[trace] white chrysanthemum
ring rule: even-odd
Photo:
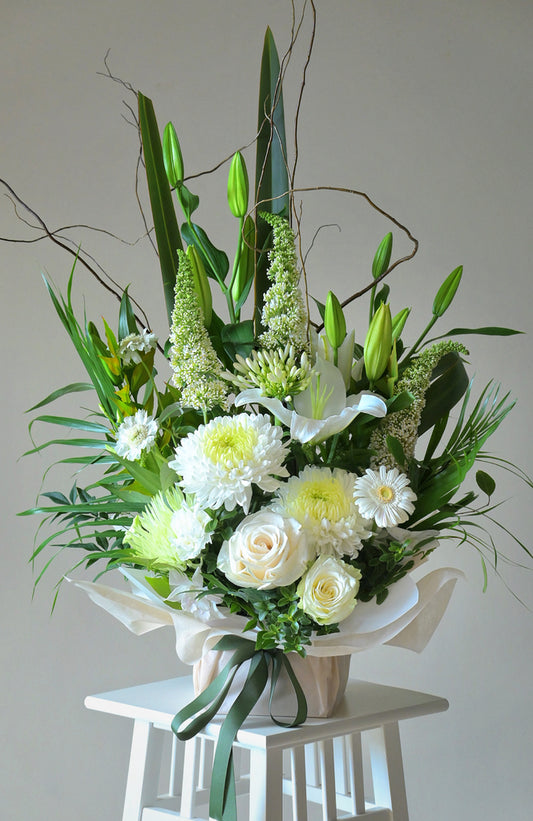
[[[317,555],[357,556],[361,546],[361,540],[370,537],[368,525],[354,500],[354,483],[357,477],[349,472],[339,469],[332,470],[322,467],[307,466],[300,474],[282,485],[278,492],[278,500],[274,502],[273,508],[285,516],[294,518],[301,523],[313,545]]]
[[[279,487],[279,477],[285,477],[289,475],[283,464],[289,449],[281,442],[282,428],[271,424],[268,416],[243,414],[218,417],[189,434],[180,444],[175,452],[175,459],[168,463],[182,478],[180,483],[186,493],[194,493],[199,506],[216,509],[224,505],[227,510],[233,510],[237,504],[248,513],[252,495],[252,483],[270,493]]]
[[[210,519],[209,515],[197,505],[191,505],[184,502],[180,508],[173,513],[170,524],[171,532],[170,543],[174,547],[177,557],[184,562],[196,558],[211,539],[211,534],[206,532]]]
[[[125,365],[137,364],[141,362],[141,354],[149,352],[156,347],[157,341],[157,336],[145,329],[140,333],[133,333],[129,334],[120,341],[119,348],[119,353]]]
[[[124,542],[129,545],[135,556],[140,561],[155,569],[184,568],[187,557],[183,551],[176,546],[176,532],[173,526],[173,520],[176,512],[181,510],[183,506],[188,509],[187,505],[180,490],[174,487],[158,493],[153,497],[141,515],[136,516],[131,526],[124,536]]]
[[[379,527],[393,527],[406,521],[415,509],[413,503],[417,497],[410,487],[408,477],[394,468],[389,470],[383,465],[377,470],[367,469],[364,475],[356,479],[354,491],[354,498],[363,516],[373,519]]]
[[[117,439],[115,450],[118,455],[132,461],[139,460],[143,451],[149,451],[152,447],[159,432],[159,428],[157,422],[143,410],[139,410],[132,416],[127,416],[117,430]]]

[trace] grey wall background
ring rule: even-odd
[[[364,189],[412,230],[422,243],[418,256],[391,279],[393,311],[413,304],[412,340],[426,322],[437,286],[458,263],[466,266],[460,297],[440,327],[504,324],[531,332],[531,45],[533,6],[529,0],[318,0],[319,28],[301,117],[299,181],[303,184],[335,184]],[[154,99],[161,124],[172,118],[179,132],[189,172],[209,167],[254,135],[259,58],[265,26],[271,24],[281,52],[288,42],[289,4],[286,0],[175,0],[131,1],[2,0],[0,15],[0,97],[2,114],[0,172],[52,227],[78,222],[108,228],[131,242],[143,232],[132,191],[137,137],[122,119],[123,89],[98,75],[108,48],[113,71]],[[84,377],[54,314],[39,275],[44,269],[64,287],[71,261],[48,243],[0,246],[2,356],[1,603],[2,611],[0,816],[11,821],[120,819],[131,729],[125,721],[85,711],[85,694],[187,672],[175,659],[171,632],[135,638],[66,584],[50,619],[51,592],[59,569],[50,571],[31,602],[32,572],[28,562],[36,521],[15,518],[15,512],[33,503],[47,458],[18,458],[29,445],[24,410],[56,387]],[[451,703],[449,713],[404,724],[403,743],[412,821],[494,821],[530,818],[532,714],[532,616],[492,573],[486,595],[479,560],[472,548],[448,546],[432,559],[433,566],[454,564],[465,572],[443,623],[423,655],[385,647],[353,659],[351,675],[445,695]],[[310,234],[318,224],[343,220],[344,231],[324,230],[310,260],[312,288],[323,294],[325,281],[343,296],[367,280],[373,250],[390,225],[360,203],[319,196],[304,207]],[[471,362],[478,390],[492,377],[511,390],[519,404],[491,445],[512,462],[531,467],[531,336],[501,341],[472,337]],[[154,329],[164,336],[165,317],[156,261],[147,247],[121,245],[98,234],[79,234],[88,250],[143,302]],[[225,173],[202,182],[202,221],[221,245],[232,245],[235,225],[225,212]],[[531,490],[503,478],[499,498],[508,498],[500,517],[531,546]],[[76,275],[76,303],[92,317],[116,322],[116,306],[82,270]],[[500,570],[512,592],[533,605],[531,572],[502,562]],[[4,197],[0,204],[0,235],[29,236]],[[286,85],[286,107],[294,106],[301,52]],[[499,550],[521,560],[507,535],[492,529]],[[364,328],[366,303],[353,310],[352,321]],[[56,485],[69,487],[70,476],[56,468]]]

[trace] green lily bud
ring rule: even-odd
[[[231,291],[234,302],[238,305],[242,305],[245,300],[253,282],[255,267],[255,225],[251,216],[248,216],[244,222],[242,246],[236,274]]]
[[[182,154],[178,138],[173,124],[170,122],[165,126],[163,138],[163,157],[166,173],[170,184],[173,188],[183,181],[184,175],[184,170]]]
[[[411,308],[405,308],[397,314],[392,318],[392,338],[394,342],[400,337],[405,325],[407,319],[410,313]]]
[[[392,234],[389,232],[381,241],[376,251],[372,265],[372,275],[375,280],[386,271],[389,265],[391,256],[393,239]]]
[[[445,280],[440,287],[434,300],[432,312],[435,317],[441,317],[447,309],[452,301],[459,286],[463,270],[463,266],[458,266]]]
[[[202,260],[195,247],[189,244],[186,253],[191,265],[194,281],[194,287],[202,309],[206,329],[210,327],[212,316],[212,296],[208,280]]]
[[[389,304],[381,303],[370,323],[364,346],[364,358],[365,368],[368,380],[372,385],[386,371],[392,348],[392,322]]]
[[[396,346],[396,342],[394,341],[385,372],[378,381],[376,386],[385,397],[390,398],[393,396],[394,388],[399,376]]]
[[[237,218],[241,219],[245,217],[248,209],[249,185],[248,175],[245,161],[241,153],[238,150],[234,155],[231,163],[228,177],[227,194],[228,203],[231,213]]]
[[[342,308],[339,301],[332,291],[329,291],[326,300],[324,316],[324,328],[329,342],[334,349],[339,349],[346,336],[346,323]]]

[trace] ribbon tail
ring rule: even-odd
[[[251,660],[247,678],[243,689],[234,702],[222,724],[217,742],[213,765],[209,809],[209,816],[216,821],[236,821],[236,806],[235,783],[233,775],[233,745],[239,730],[261,695],[267,683],[268,677],[268,665],[263,652],[257,652]]]

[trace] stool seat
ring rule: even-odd
[[[446,700],[438,696],[352,679],[334,715],[326,719],[309,719],[299,727],[289,729],[277,726],[268,717],[254,716],[248,718],[238,733],[234,749],[239,818],[255,821],[311,821],[315,818],[325,821],[367,819],[375,821],[408,821],[408,814],[398,721],[444,711],[450,706]],[[212,758],[222,719],[218,717],[207,725],[202,733],[187,742],[179,742],[172,733],[170,725],[175,713],[194,698],[191,676],[187,676],[130,687],[86,697],[86,708],[133,719],[134,725],[123,817],[123,821],[159,821],[208,819],[207,809]],[[171,741],[166,761],[167,781],[162,783],[163,744],[164,739]]]

